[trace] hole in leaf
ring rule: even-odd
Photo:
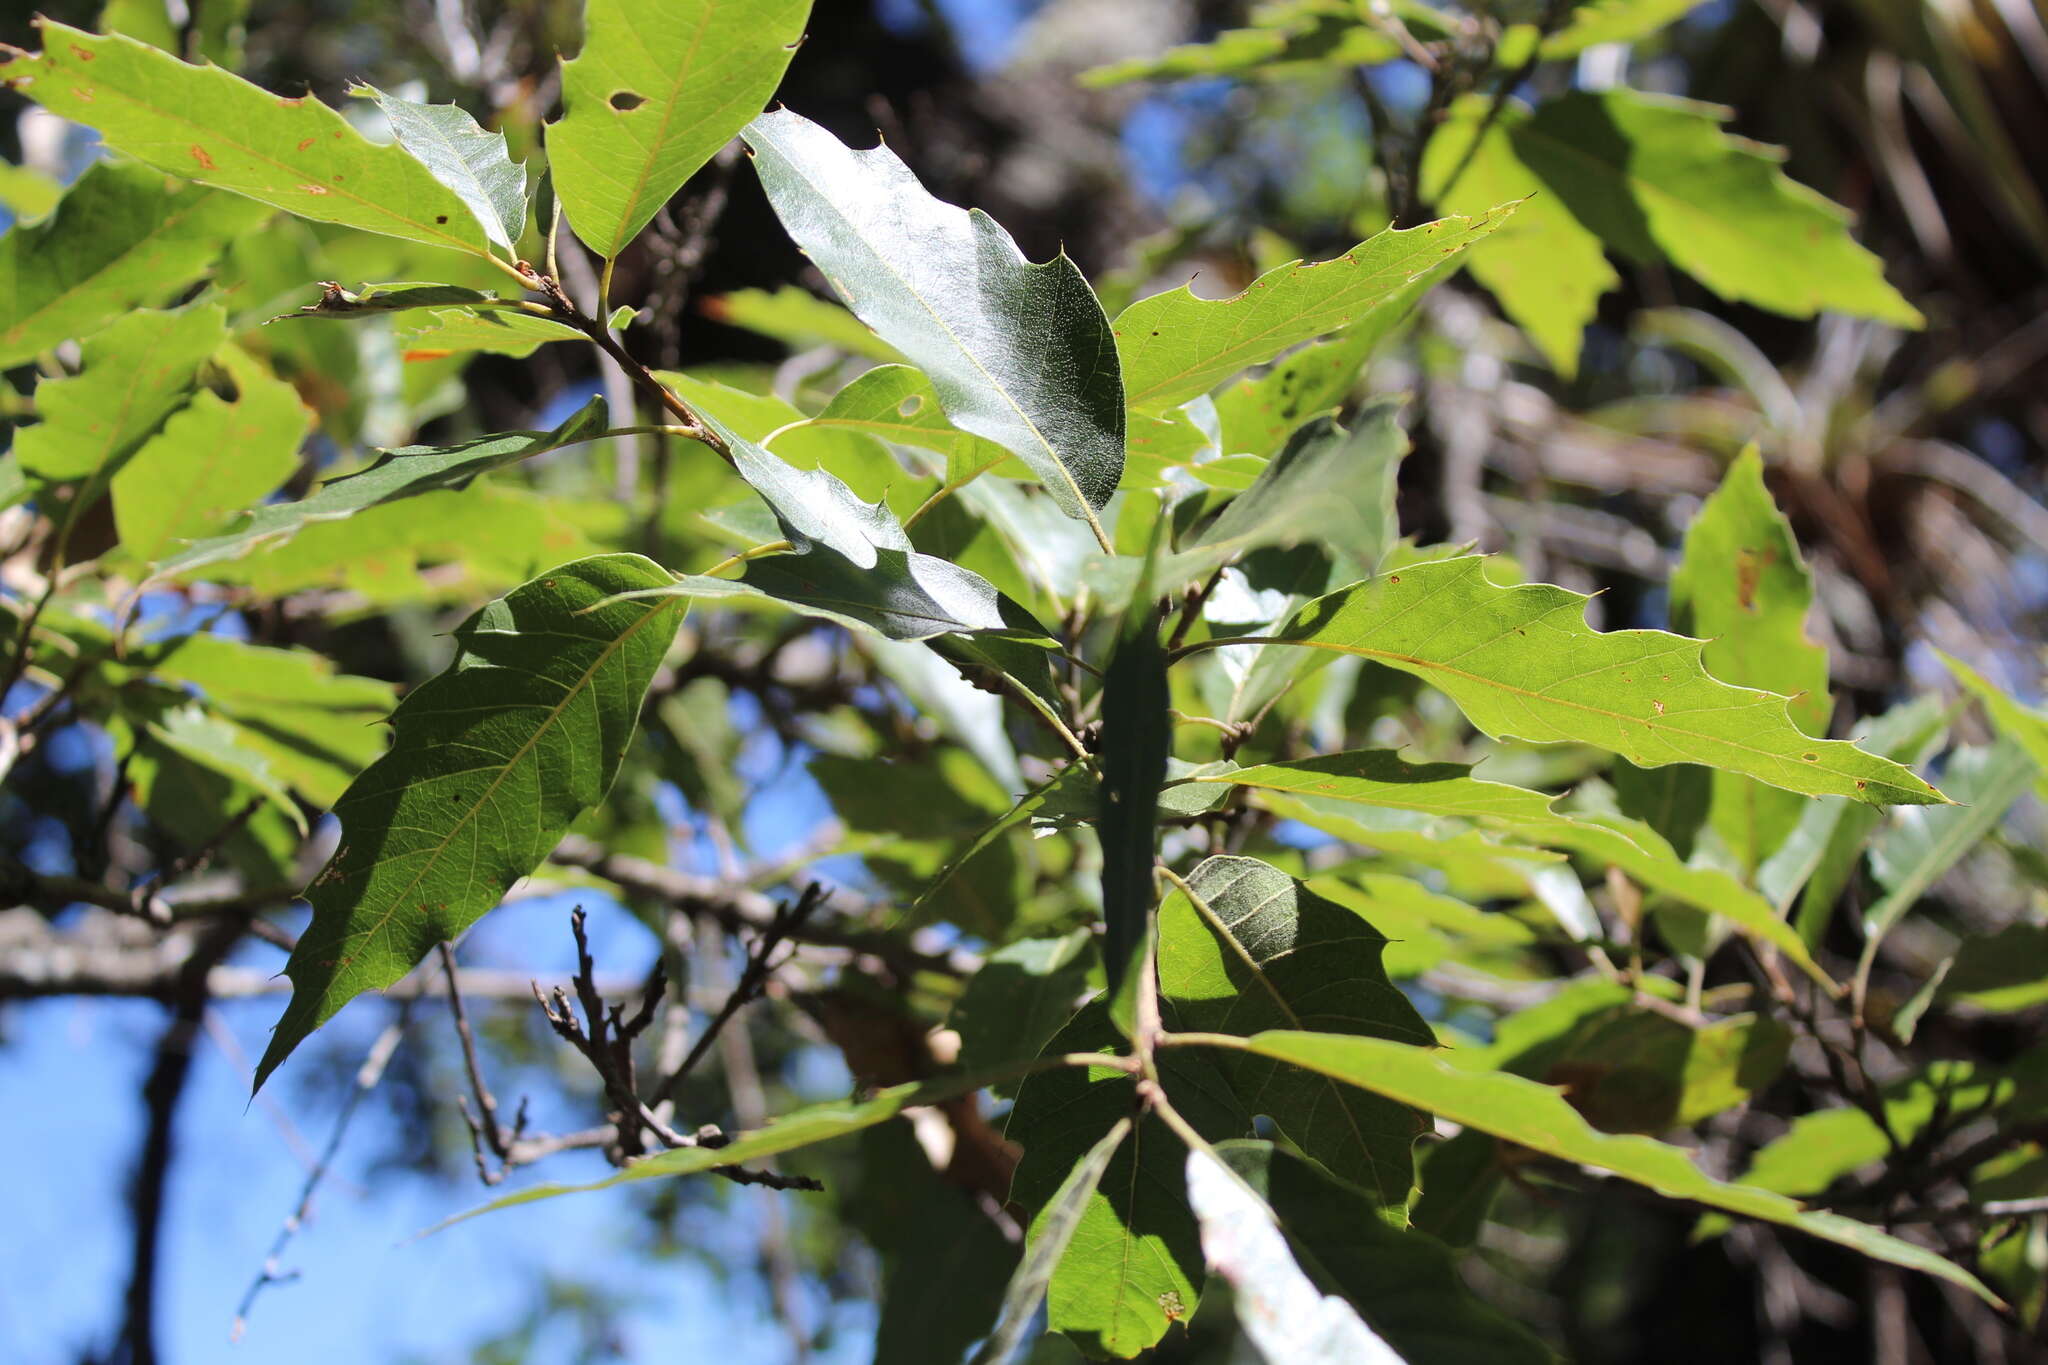
[[[612,108],[621,112],[628,112],[637,108],[646,103],[645,97],[631,90],[621,90],[613,93],[609,98],[608,103]]]
[[[912,394],[903,399],[897,410],[899,416],[906,418],[912,417],[920,411],[924,401],[922,395]]]

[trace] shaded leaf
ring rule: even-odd
[[[357,994],[396,982],[438,943],[456,937],[547,855],[575,817],[605,796],[634,731],[642,696],[675,632],[682,606],[672,601],[605,603],[619,593],[667,581],[667,571],[636,555],[606,555],[563,566],[486,606],[455,631],[459,652],[447,671],[410,692],[393,714],[394,746],[356,780],[334,807],[343,827],[338,851],[305,893],[314,915],[286,966],[295,988],[256,1074],[258,1086],[303,1038]]]
[[[264,755],[283,779],[318,807],[330,807],[356,775],[382,752],[385,739],[376,725],[387,717],[396,699],[394,687],[378,680],[337,673],[333,662],[312,651],[268,648],[213,634],[184,637],[146,665],[154,677],[198,688],[208,709],[236,725],[240,743]]]
[[[1355,654],[1422,678],[1450,696],[1478,728],[1496,738],[1511,736],[1537,743],[1576,741],[1611,750],[1646,768],[1684,760],[1738,772],[1804,795],[1843,795],[1871,803],[1935,803],[1946,798],[1900,765],[1867,754],[1847,742],[1810,739],[1789,723],[1786,698],[1717,682],[1700,665],[1701,642],[1657,631],[1594,632],[1584,622],[1585,597],[1551,585],[1496,586],[1485,577],[1483,556],[1466,556],[1412,565],[1304,605],[1278,637],[1288,643]]]
[[[186,399],[200,366],[226,341],[225,313],[217,305],[201,304],[171,312],[135,311],[81,342],[81,373],[39,382],[35,394],[38,422],[17,432],[13,446],[25,473],[49,482],[91,479],[103,485]],[[82,505],[92,494],[78,493],[76,505]]]
[[[491,241],[510,251],[525,229],[528,199],[526,168],[513,162],[503,133],[487,132],[460,106],[425,104],[391,96],[365,83],[351,86],[347,93],[373,100],[388,119],[397,142],[464,203]]]
[[[144,564],[158,563],[183,542],[219,529],[245,507],[278,486],[297,468],[299,448],[315,421],[292,385],[274,376],[238,346],[219,350],[215,360],[235,389],[232,400],[202,388],[111,477],[113,509],[124,551]]]
[[[1507,219],[1516,206],[1506,204],[1479,216],[1446,218],[1411,229],[1384,231],[1336,258],[1315,264],[1291,263],[1271,270],[1229,300],[1200,299],[1185,287],[1139,300],[1117,316],[1114,326],[1127,400],[1134,410],[1156,411],[1204,394],[1221,381],[1300,342],[1372,320],[1379,326],[1392,327],[1422,290],[1452,268],[1460,254]]]
[[[481,255],[488,252],[482,232],[459,198],[402,148],[370,143],[335,111],[309,96],[279,97],[216,67],[195,67],[125,36],[99,36],[39,18],[44,50],[35,54],[14,50],[0,69],[0,79],[55,113],[95,128],[110,146],[168,173],[255,199],[305,217]]]
[[[1237,75],[1261,79],[1297,77],[1316,68],[1373,65],[1393,59],[1401,52],[1395,41],[1352,15],[1330,11],[1327,7],[1297,4],[1283,7],[1286,20],[1249,28],[1226,30],[1208,42],[1175,46],[1154,58],[1132,58],[1083,71],[1078,79],[1085,87],[1102,88],[1144,79],[1170,80]]]
[[[267,756],[244,744],[235,728],[197,703],[188,703],[165,712],[145,725],[149,738],[187,760],[260,795],[292,822],[302,839],[307,831],[306,821],[278,776],[271,769]]]
[[[1012,458],[1002,446],[960,430],[948,421],[931,382],[919,371],[907,365],[880,365],[863,373],[833,397],[822,412],[810,420],[813,425],[860,431],[889,441],[946,455],[945,488],[955,489]]]
[[[1562,27],[1544,37],[1540,51],[1545,59],[1559,59],[1573,56],[1599,44],[1632,42],[1665,28],[1698,6],[1702,0],[1594,0],[1574,6]]]
[[[1622,282],[1606,258],[1600,238],[1580,222],[1557,194],[1538,193],[1542,181],[1522,160],[1513,132],[1530,118],[1527,108],[1511,100],[1497,109],[1491,96],[1468,95],[1453,103],[1427,145],[1421,168],[1421,193],[1445,213],[1470,214],[1509,200],[1523,200],[1513,217],[1471,249],[1467,263],[1472,275],[1497,299],[1506,315],[1522,328],[1552,367],[1568,379],[1576,374],[1584,327],[1595,317],[1599,297]]]
[[[1221,855],[1204,860],[1160,906],[1158,964],[1162,1016],[1169,1030],[1251,1034],[1267,1028],[1362,1034],[1428,1044],[1434,1036],[1405,995],[1390,981],[1380,957],[1387,939],[1356,913],[1316,894],[1275,867],[1254,859]],[[1243,1111],[1269,1116],[1293,1146],[1362,1191],[1382,1218],[1403,1226],[1414,1181],[1411,1145],[1427,1126],[1421,1114],[1312,1075],[1255,1058],[1218,1057],[1214,1063]]]
[[[100,161],[89,167],[56,204],[53,216],[30,226],[15,226],[0,238],[0,297],[9,303],[0,326],[0,367],[18,365],[60,342],[89,336],[135,307],[171,300],[201,275],[235,238],[267,217],[267,210],[243,198],[188,185],[140,165]]]
[[[562,67],[563,117],[548,127],[546,146],[556,192],[578,237],[601,257],[615,258],[683,184],[754,117],[771,98],[802,36],[811,0],[585,0],[583,49]]]
[[[1090,521],[1117,488],[1122,469],[1125,428],[1123,390],[1108,321],[1078,268],[1063,255],[1033,266],[993,219],[934,200],[886,146],[857,152],[795,113],[779,111],[756,118],[745,133],[764,187],[784,227],[833,283],[853,312],[927,374],[952,424],[1007,448],[1034,470],[1068,516]]]
[[[1864,913],[1863,922],[1871,949],[1914,906],[1926,891],[2002,822],[2006,813],[2030,788],[2041,771],[2023,748],[2008,739],[1991,746],[1959,749],[1949,759],[1943,778],[1955,792],[1956,805],[1930,810],[1903,810],[1892,813],[1892,822],[1871,845],[1870,870],[1887,894]]]
[[[1824,736],[1832,712],[1826,650],[1807,636],[1805,622],[1813,604],[1813,585],[1790,525],[1764,485],[1762,455],[1753,444],[1740,454],[1722,483],[1687,527],[1681,560],[1670,581],[1671,623],[1677,632],[1706,640],[1700,661],[1718,680],[1790,696],[1786,714],[1804,733]],[[1730,773],[1713,775],[1710,820],[1742,867],[1752,869],[1772,852],[1804,812],[1799,797]]]
[[[224,534],[196,543],[158,566],[159,577],[180,574],[208,565],[243,557],[265,545],[288,539],[310,525],[344,519],[374,507],[436,491],[466,488],[478,475],[575,442],[592,439],[605,428],[607,413],[602,398],[594,398],[553,431],[501,433],[442,447],[413,446],[384,451],[368,469],[329,481],[303,501],[258,506]]]
[[[399,282],[363,285],[359,291],[350,291],[334,280],[322,283],[322,294],[319,300],[269,320],[273,322],[296,318],[348,318],[415,309],[485,304],[495,301],[493,293],[464,286],[424,282]]]
[[[1101,888],[1105,930],[1103,951],[1110,991],[1115,992],[1143,935],[1154,894],[1154,867],[1157,849],[1157,806],[1172,742],[1165,654],[1158,640],[1151,601],[1142,593],[1133,596],[1119,644],[1105,671],[1101,706],[1100,775],[1096,828],[1102,852]]]
[[[885,364],[902,364],[902,354],[839,304],[820,299],[795,284],[785,284],[772,291],[749,289],[706,297],[697,304],[698,311],[712,320],[780,341],[794,351],[824,345]]]
[[[1801,1231],[1877,1259],[1940,1277],[1996,1304],[1996,1297],[1964,1269],[1935,1253],[1840,1215],[1807,1211],[1784,1195],[1714,1179],[1700,1171],[1681,1149],[1639,1137],[1598,1134],[1553,1088],[1511,1075],[1462,1071],[1426,1050],[1383,1040],[1349,1036],[1272,1032],[1245,1040],[1246,1050],[1328,1075],[1550,1156],[1609,1172],[1669,1196]]]
[[[954,1005],[947,1025],[961,1036],[960,1065],[976,1071],[1038,1056],[1048,1042],[1077,1012],[1095,965],[1092,934],[1084,929],[1056,938],[1022,939],[989,953]]]
[[[584,334],[567,324],[519,310],[495,309],[432,309],[423,318],[410,317],[399,322],[397,334],[403,357],[410,362],[460,353],[482,351],[519,357],[529,356],[539,346],[554,341],[588,341]]]

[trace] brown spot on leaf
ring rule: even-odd
[[[447,215],[437,215],[435,220],[438,225],[445,225],[449,220]]]
[[[80,62],[90,62],[96,59],[98,53],[73,43],[71,50]]]
[[[308,194],[318,196],[324,196],[330,193],[329,189],[325,186],[305,181],[298,186],[300,190]]]
[[[71,93],[80,101],[88,104],[94,102],[95,96],[94,90],[89,87],[74,87]]]
[[[310,137],[300,141],[297,145],[296,150],[303,153],[314,145],[315,139]]]
[[[1814,753],[1809,752],[1802,755],[1804,761],[1811,762],[1817,761],[1818,756]]]
[[[306,96],[297,97],[278,97],[278,102],[282,107],[293,108],[303,106]]]
[[[1657,715],[1663,715],[1665,711],[1664,705],[1660,700],[1652,699],[1652,705]]]
[[[189,154],[202,170],[212,170],[216,168],[214,162],[204,147],[198,144],[193,144],[189,149]]]
[[[619,112],[631,112],[646,103],[645,97],[631,90],[620,90],[613,93],[608,100],[610,107]]]

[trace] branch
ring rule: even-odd
[[[683,912],[707,916],[734,934],[762,934],[774,923],[778,906],[772,897],[737,883],[683,872],[641,858],[608,852],[580,836],[569,836],[549,856],[554,864],[583,869],[631,893],[666,902]],[[951,976],[968,976],[979,967],[979,958],[963,950],[925,951],[895,935],[845,928],[829,923],[805,923],[787,934],[793,942],[840,949],[876,958],[900,974],[931,972]],[[853,916],[867,915],[873,907],[837,890],[834,899]]]
[[[403,1034],[406,1021],[404,1010],[387,1026],[373,1043],[338,1114],[327,1143],[314,1167],[310,1170],[295,1208],[285,1219],[255,1279],[251,1283],[237,1309],[230,1338],[238,1341],[246,1327],[247,1317],[257,1297],[267,1285],[295,1280],[297,1273],[281,1271],[279,1263],[284,1250],[308,1218],[316,1192],[330,1170],[353,1117],[364,1097],[378,1085]]]

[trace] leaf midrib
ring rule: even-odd
[[[365,942],[382,935],[402,904],[440,860],[463,828],[486,806],[513,770],[520,765],[559,719],[571,702],[579,698],[599,670],[654,618],[673,608],[673,602],[665,601],[647,612],[603,647],[597,659],[565,690],[563,696],[534,728],[532,735],[502,765],[498,774],[441,839],[425,863],[405,886],[392,895],[376,922],[343,940]],[[355,963],[359,953],[344,952],[331,971],[337,977]]]

